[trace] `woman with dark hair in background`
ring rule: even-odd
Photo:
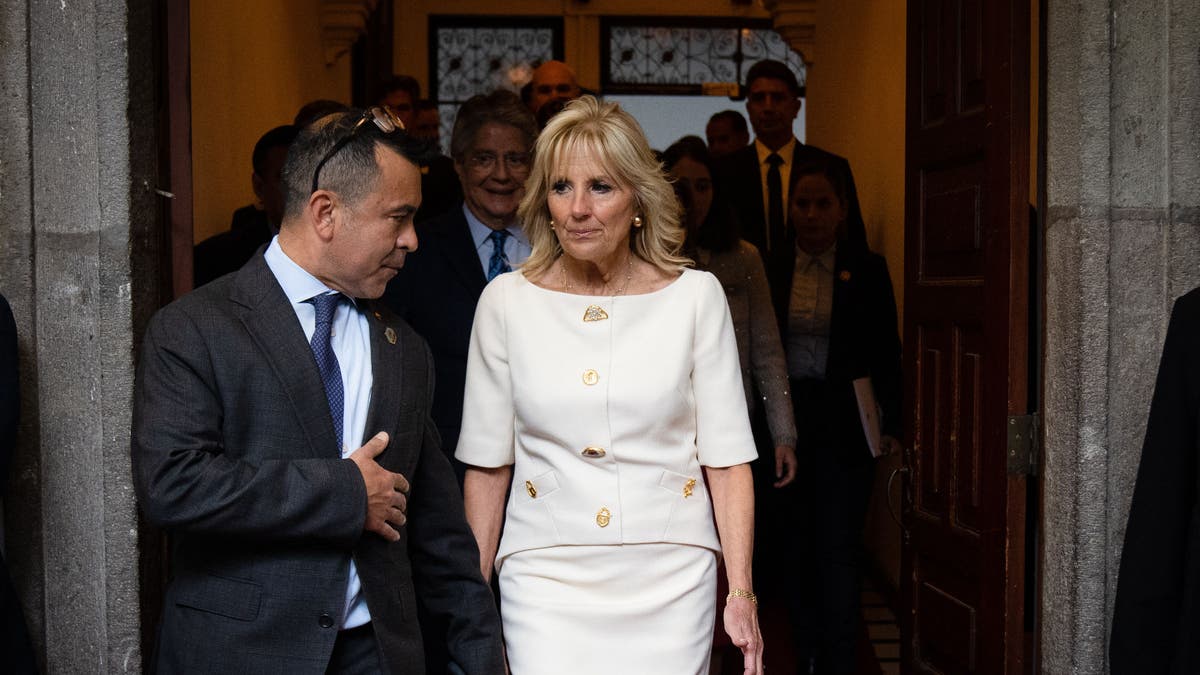
[[[789,230],[795,241],[794,256],[773,258],[769,273],[785,351],[798,432],[799,478],[789,524],[792,568],[787,587],[801,673],[809,663],[816,674],[853,674],[860,623],[859,606],[863,528],[876,466],[860,408],[873,412],[877,402],[882,435],[876,448],[885,455],[897,449],[900,424],[900,352],[895,301],[885,259],[871,251],[860,238],[847,235],[847,192],[839,173],[823,163],[795,166],[789,202]]]
[[[725,290],[735,331],[749,412],[753,419],[759,400],[763,407],[773,449],[774,487],[784,487],[795,478],[796,459],[794,450],[796,438],[786,367],[765,272],[757,248],[740,238],[733,214],[726,201],[714,190],[712,161],[702,140],[696,136],[685,136],[670,146],[662,155],[664,168],[672,178],[684,208],[683,221],[687,232],[683,253],[693,259],[698,269],[709,271],[720,280]]]

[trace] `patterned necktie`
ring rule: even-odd
[[[768,250],[784,245],[784,216],[782,191],[782,180],[780,166],[784,160],[776,153],[771,153],[766,160],[769,165],[767,173],[768,214],[767,223],[767,246]]]
[[[321,375],[333,422],[338,455],[340,459],[343,440],[344,391],[339,363],[331,345],[332,322],[336,308],[344,296],[339,293],[329,293],[316,296],[307,301],[314,305],[316,316],[316,325],[310,344]]]
[[[511,269],[504,251],[504,245],[506,240],[511,234],[506,230],[493,230],[488,237],[492,245],[492,251],[487,272],[487,280],[490,281],[500,274],[511,271]]]

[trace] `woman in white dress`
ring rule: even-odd
[[[534,250],[523,269],[496,277],[480,298],[471,339],[462,432],[455,456],[468,466],[464,487],[467,515],[478,541],[484,578],[498,570],[507,654],[514,675],[664,673],[690,675],[707,673],[715,613],[716,555],[723,551],[730,591],[723,614],[724,628],[743,653],[745,674],[761,674],[762,644],[751,577],[754,507],[750,462],[756,455],[747,415],[736,343],[723,288],[713,275],[685,268],[690,261],[677,254],[682,236],[676,198],[636,121],[616,105],[585,96],[552,119],[535,144],[534,164],[519,213]]]

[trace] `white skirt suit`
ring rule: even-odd
[[[726,467],[750,461],[756,456],[747,414],[736,343],[723,287],[710,273],[686,269],[679,278],[656,292],[634,296],[592,297],[550,291],[530,283],[519,270],[499,276],[484,289],[476,312],[469,353],[462,432],[455,456],[466,464],[482,467],[513,466],[513,481],[497,556],[507,656],[514,675],[562,674],[707,673],[715,609],[715,558],[719,544],[701,466]]]

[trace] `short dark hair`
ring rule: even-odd
[[[303,127],[316,120],[329,114],[337,112],[345,112],[351,108],[347,105],[338,101],[326,99],[317,99],[309,102],[303,105],[297,112],[292,124],[298,127]]]
[[[537,136],[538,128],[534,116],[521,102],[519,97],[511,91],[500,89],[487,94],[473,96],[464,103],[459,110],[456,117],[450,143],[450,155],[456,161],[462,162],[470,148],[475,144],[479,131],[488,123],[502,124],[516,128],[522,135],[527,148],[531,150]]]
[[[252,156],[252,163],[253,171],[257,174],[262,175],[268,152],[277,147],[288,148],[299,132],[299,128],[290,124],[276,127],[263,134],[255,145]]]
[[[727,109],[716,113],[710,117],[709,124],[721,120],[725,120],[729,122],[735,132],[749,135],[749,131],[745,117],[736,110]]]
[[[803,93],[795,74],[787,65],[779,61],[770,59],[764,59],[754,64],[747,73],[745,81],[745,86],[748,90],[755,80],[762,78],[769,78],[783,81],[795,97],[799,98]]]
[[[661,159],[664,171],[669,172],[682,159],[686,157],[705,166],[713,180],[713,200],[705,220],[698,228],[695,243],[700,247],[716,252],[731,250],[740,238],[740,228],[734,211],[725,198],[715,179],[716,174],[714,162],[703,139],[694,135],[688,135],[679,139],[664,151]],[[680,187],[675,191],[680,194]]]
[[[824,176],[829,182],[841,204],[848,209],[849,205],[848,187],[843,174],[839,171],[829,162],[817,159],[800,162],[791,170],[790,180],[793,185],[802,177],[816,175]]]
[[[411,99],[414,104],[421,98],[421,90],[419,82],[413,77],[408,75],[396,75],[383,81],[380,88],[380,100],[393,91],[402,90],[410,94]]]
[[[432,151],[429,143],[410,137],[406,131],[399,130],[385,134],[372,121],[364,121],[355,133],[354,128],[369,112],[353,109],[347,112],[328,115],[302,129],[291,144],[283,170],[283,182],[285,189],[284,217],[299,215],[312,193],[314,172],[321,159],[342,139],[352,133],[350,140],[321,167],[320,185],[326,189],[336,193],[350,204],[357,203],[374,188],[378,171],[375,150],[378,145],[392,150],[418,166],[428,161]]]

